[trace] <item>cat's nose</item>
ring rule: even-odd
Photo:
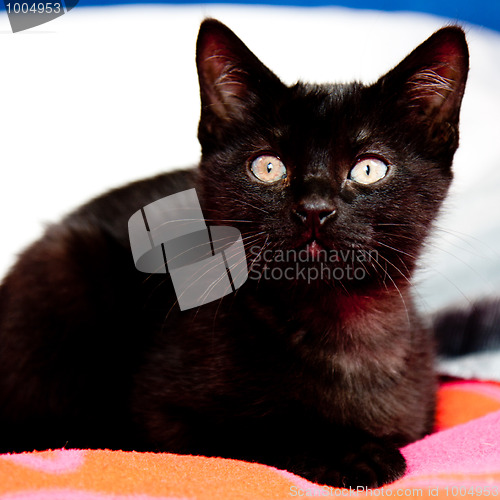
[[[303,223],[312,227],[318,227],[322,225],[336,214],[336,209],[334,205],[326,200],[320,199],[322,200],[317,200],[303,201],[296,206],[293,211],[297,218]]]

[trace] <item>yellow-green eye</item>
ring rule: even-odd
[[[381,160],[376,158],[365,158],[358,161],[354,167],[350,170],[349,178],[357,183],[367,185],[375,183],[386,176],[388,171],[388,165]]]
[[[285,178],[287,174],[286,167],[280,159],[271,155],[262,155],[253,160],[250,167],[251,171],[256,178],[265,183],[275,183]]]

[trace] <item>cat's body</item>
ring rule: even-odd
[[[0,288],[0,445],[5,451],[64,446],[162,450],[242,458],[283,467],[313,480],[335,485],[378,485],[399,477],[406,467],[397,447],[421,437],[432,430],[435,395],[432,341],[412,306],[410,275],[451,179],[450,165],[457,145],[458,112],[467,72],[467,51],[462,32],[457,27],[443,30],[374,86],[283,86],[228,29],[211,20],[203,24],[198,43],[198,63],[203,107],[199,133],[203,154],[200,168],[166,174],[121,188],[87,204],[53,227],[21,257]],[[245,241],[250,277],[237,292],[198,308],[180,312],[171,281],[165,275],[140,273],[133,266],[127,228],[129,216],[151,202],[194,186],[208,223],[238,227]],[[252,279],[252,270],[262,265],[262,254],[280,251],[304,252],[310,259],[300,265],[307,270],[340,269],[342,278],[308,280],[301,276]],[[328,263],[314,258],[322,251],[375,252],[375,262],[337,261]],[[280,271],[292,264],[270,259],[265,266]],[[356,279],[346,276],[349,265],[365,270]],[[374,183],[368,177],[380,173]]]

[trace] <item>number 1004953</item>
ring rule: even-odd
[[[12,13],[17,14],[58,14],[62,12],[62,4],[58,2],[42,2],[38,3],[34,2],[26,3],[14,2],[16,3],[9,3],[5,4],[8,14]]]

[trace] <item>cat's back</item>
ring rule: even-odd
[[[195,170],[183,170],[160,175],[113,190],[87,203],[47,229],[43,237],[26,249],[0,285],[0,429],[10,429],[8,434],[0,430],[0,441],[5,449],[9,449],[9,442],[16,443],[16,449],[23,449],[23,442],[30,443],[25,448],[63,446],[67,443],[57,441],[57,435],[75,435],[86,445],[107,435],[105,443],[112,448],[114,436],[130,424],[126,402],[134,371],[140,362],[141,350],[147,341],[151,326],[147,315],[139,317],[135,312],[159,283],[158,276],[148,281],[148,276],[135,270],[128,238],[128,220],[133,213],[158,199],[195,186],[196,174]],[[86,436],[85,427],[93,434]]]
[[[73,212],[62,221],[62,225],[89,224],[98,227],[129,249],[128,226],[128,220],[136,211],[153,202],[165,197],[196,186],[198,176],[196,168],[192,168],[163,173],[153,177],[136,181],[108,192],[90,201]]]

